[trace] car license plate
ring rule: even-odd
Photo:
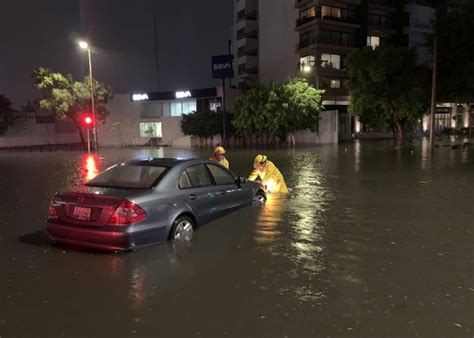
[[[74,209],[73,217],[78,220],[83,220],[88,221],[90,220],[91,208],[77,207],[77,205]]]

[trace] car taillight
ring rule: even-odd
[[[48,218],[51,219],[57,219],[58,217],[57,211],[55,206],[54,204],[54,200],[52,200],[49,207]]]
[[[142,208],[135,204],[129,201],[123,201],[119,206],[114,212],[111,217],[108,223],[110,225],[126,225],[138,222],[144,220],[146,217],[146,213]]]

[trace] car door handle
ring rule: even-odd
[[[193,194],[189,195],[189,198],[192,200],[196,200],[197,199],[197,195]]]

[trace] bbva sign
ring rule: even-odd
[[[234,77],[234,73],[232,63],[233,65],[233,55],[230,54],[226,55],[212,56],[212,74],[213,78],[218,78],[222,79],[226,78],[230,78]]]

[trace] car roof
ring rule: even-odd
[[[174,167],[175,165],[190,162],[194,162],[205,161],[205,160],[197,159],[193,159],[171,158],[154,158],[150,157],[150,158],[129,161],[129,163],[136,165],[153,166],[157,166]]]

